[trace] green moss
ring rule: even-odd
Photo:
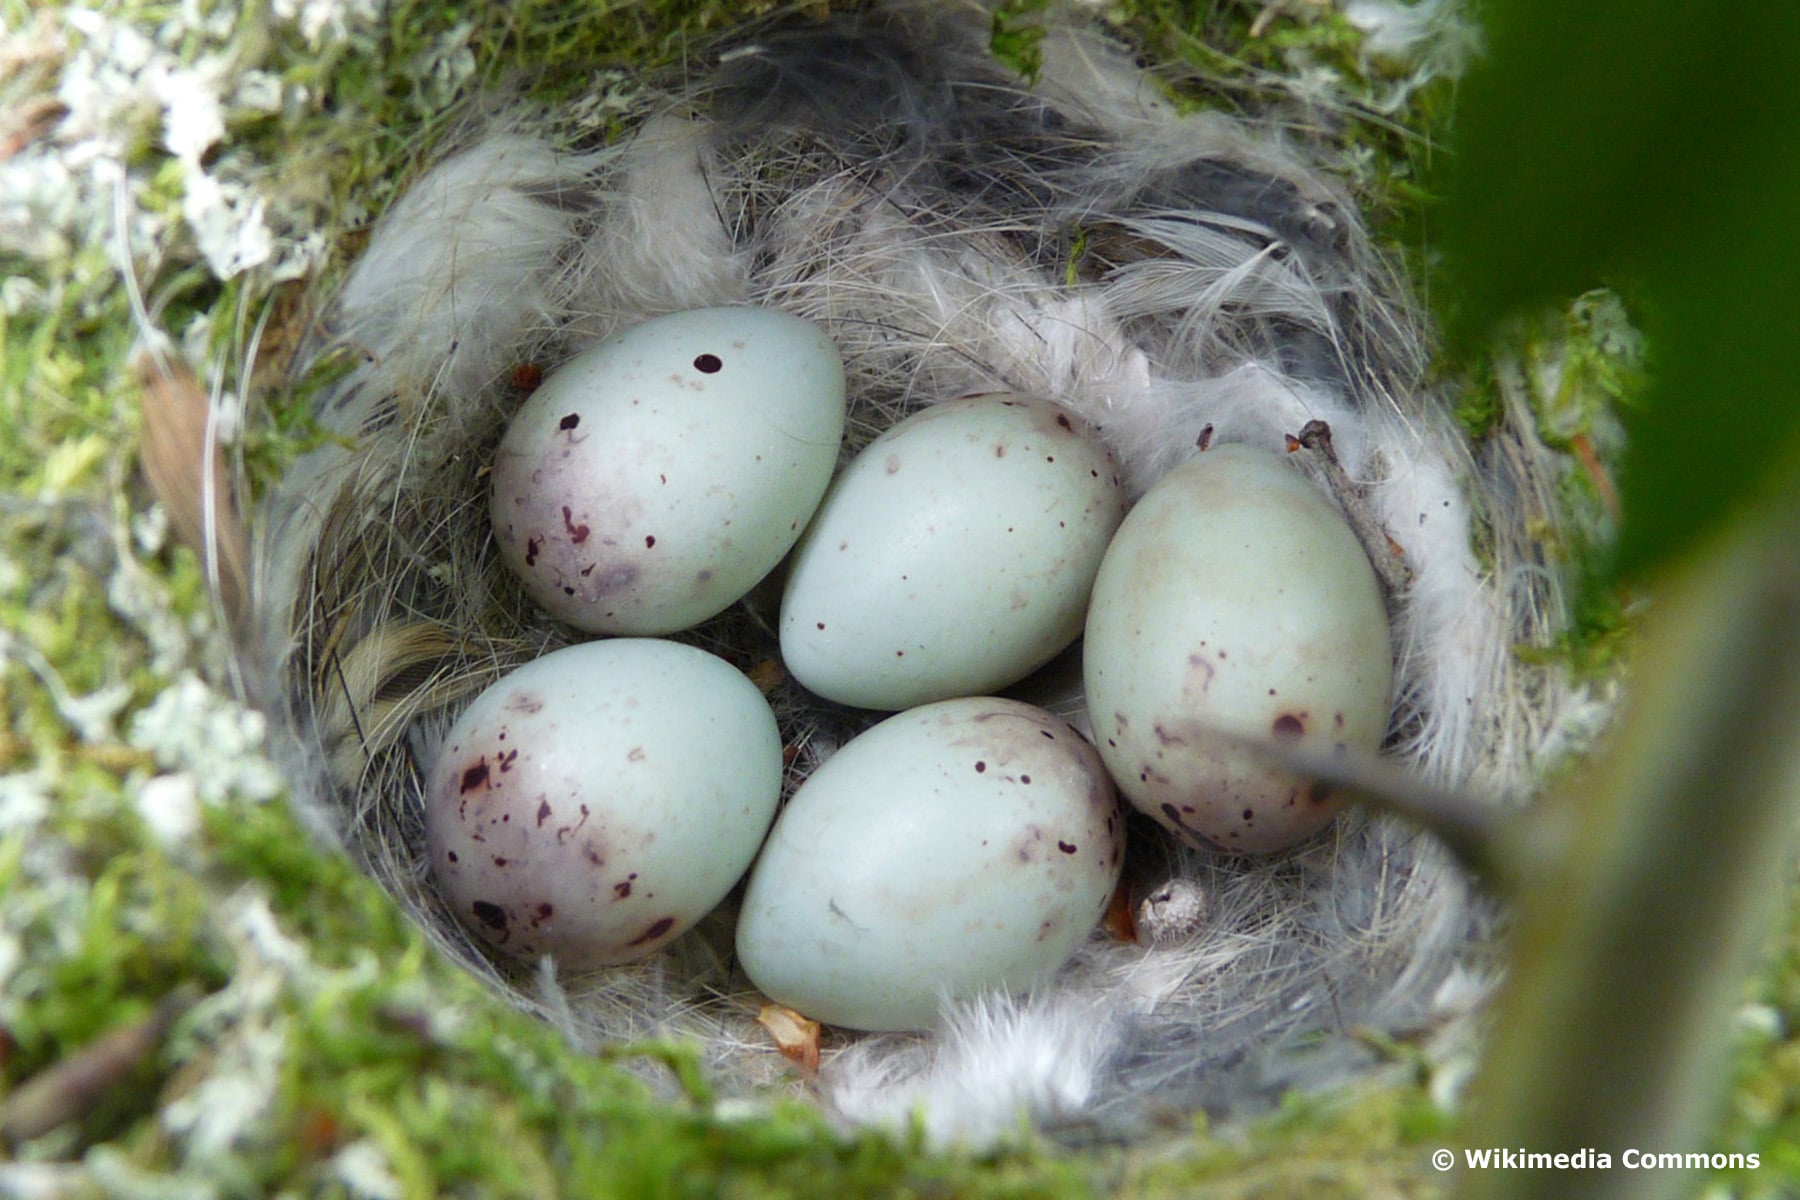
[[[1735,1056],[1732,1085],[1722,1124],[1708,1149],[1718,1153],[1757,1153],[1761,1159],[1757,1170],[1728,1169],[1713,1174],[1735,1196],[1760,1199],[1791,1195],[1792,1180],[1800,1179],[1800,888],[1791,891],[1785,918],[1771,937],[1765,969],[1749,981]]]
[[[1023,80],[1036,81],[1041,67],[1041,45],[1044,34],[1043,15],[1049,6],[1049,0],[1008,0],[995,8],[991,20],[989,47],[995,58],[1015,71]]]
[[[1254,1200],[1301,1195],[1312,1197],[1360,1197],[1374,1195],[1421,1197],[1443,1195],[1443,1177],[1429,1166],[1430,1151],[1447,1144],[1453,1135],[1447,1119],[1417,1087],[1366,1088],[1330,1096],[1290,1097],[1274,1117],[1224,1138],[1197,1136],[1185,1153],[1160,1156],[1135,1167],[1126,1194],[1193,1197],[1197,1200]]]

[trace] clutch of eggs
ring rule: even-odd
[[[741,673],[710,654],[671,642],[629,636],[571,646],[522,667],[476,698],[450,732],[427,783],[427,838],[441,893],[479,939],[513,958],[548,954],[577,970],[640,958],[692,926],[750,870],[736,938],[743,969],[769,996],[820,1020],[871,1031],[925,1028],[945,998],[1035,985],[1056,971],[1094,928],[1119,880],[1125,828],[1118,793],[1188,843],[1238,853],[1275,853],[1318,831],[1339,805],[1257,751],[1258,742],[1378,748],[1388,717],[1392,654],[1383,595],[1358,541],[1326,497],[1276,454],[1234,445],[1207,450],[1166,475],[1129,512],[1113,454],[1092,427],[1045,398],[1001,393],[938,403],[887,429],[831,481],[845,419],[844,367],[817,326],[771,309],[717,307],[655,318],[576,356],[547,378],[510,423],[494,462],[490,511],[502,558],[549,614],[591,634],[667,633],[687,628],[727,608],[792,553],[780,612],[782,658],[799,683],[835,702],[898,713],[846,744],[801,785],[777,820],[781,743],[768,703]],[[1097,748],[1044,710],[986,694],[1019,681],[1084,634],[1084,685]]]

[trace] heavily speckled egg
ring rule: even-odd
[[[634,960],[668,943],[715,907],[747,869],[775,813],[782,770],[781,744],[773,714],[758,689],[729,663],[695,648],[657,639],[613,639],[569,646],[521,666],[476,697],[447,734],[426,781],[425,820],[430,862],[440,892],[450,908],[481,941],[510,957],[528,960],[548,953],[569,970]]]
[[[1095,741],[1112,775],[1131,802],[1188,842],[1233,852],[1264,853],[1285,849],[1326,825],[1342,804],[1331,792],[1274,766],[1248,743],[1276,743],[1319,753],[1377,750],[1388,723],[1392,666],[1389,623],[1378,581],[1356,536],[1325,496],[1276,453],[1231,444],[1200,454],[1168,474],[1136,505],[1113,541],[1095,583],[1083,644],[1085,689]]]
[[[501,556],[537,602],[555,617],[586,631],[619,634],[665,633],[689,627],[725,609],[766,575],[790,549],[821,499],[836,462],[844,424],[845,384],[839,353],[817,325],[771,308],[727,307],[680,312],[650,320],[578,355],[550,374],[514,416],[498,448],[492,468],[491,517]]]
[[[1054,973],[1096,926],[1120,877],[1125,818],[1095,750],[1068,725],[1041,709],[1005,699],[965,698],[930,704],[890,718],[846,744],[803,783],[781,814],[752,872],[737,931],[739,961],[753,982],[774,1000],[818,1020],[860,1030],[925,1029],[937,1018],[941,996],[966,997],[990,989],[1027,989]]]
[[[1013,683],[1053,657],[1080,634],[1088,593],[1108,541],[1123,517],[1126,501],[1115,459],[1091,426],[1048,400],[1020,395],[989,395],[937,403],[880,435],[840,474],[796,551],[783,597],[780,632],[783,660],[802,685],[832,700],[867,708],[896,710],[943,698],[981,694]]]

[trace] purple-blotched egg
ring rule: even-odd
[[[723,306],[680,312],[649,320],[578,354],[547,376],[510,422],[492,464],[490,514],[501,557],[546,612],[584,631],[611,634],[661,634],[686,629],[724,610],[771,571],[799,537],[831,480],[845,420],[845,378],[839,352],[817,325],[775,309]]]
[[[1328,824],[1345,801],[1326,788],[1284,769],[1260,745],[1318,754],[1375,752],[1388,726],[1392,665],[1390,626],[1379,582],[1359,540],[1328,499],[1280,455],[1240,444],[1202,452],[1165,476],[1134,507],[1109,547],[1093,589],[1084,641],[1084,681],[1095,744],[1130,803],[1191,844],[1238,853],[1272,853],[1293,845]]]
[[[664,640],[624,638],[577,644],[539,658],[506,675],[474,700],[446,736],[427,779],[425,821],[432,873],[448,906],[481,941],[515,960],[552,955],[563,968],[579,969],[630,961],[668,944],[717,905],[747,869],[775,813],[782,771],[781,743],[773,713],[754,683],[728,663],[699,649]]]

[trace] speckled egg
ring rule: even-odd
[[[789,800],[754,867],[737,929],[738,959],[751,980],[772,999],[822,1022],[864,1030],[917,1030],[935,1023],[942,996],[967,997],[990,989],[1026,989],[1054,974],[1096,926],[1120,877],[1125,823],[1114,789],[1092,747],[1065,723],[1039,708],[1000,698],[964,698],[931,704],[894,716],[852,740],[821,765]]]
[[[1287,848],[1328,824],[1342,803],[1326,789],[1274,766],[1253,745],[1274,743],[1317,753],[1377,750],[1388,724],[1392,667],[1389,624],[1379,583],[1357,538],[1327,498],[1278,454],[1232,444],[1200,454],[1168,474],[1136,505],[1110,546],[1095,584],[1084,639],[1084,683],[1096,745],[1127,799],[1189,843],[1233,852],[1266,853]]]
[[[576,356],[550,374],[515,415],[494,455],[490,514],[500,553],[535,601],[555,617],[590,633],[664,634],[689,627],[725,609],[766,575],[790,549],[821,499],[836,462],[844,424],[845,382],[838,350],[815,324],[770,308],[726,307],[685,311],[650,320]]]
[[[693,647],[656,639],[613,639],[569,646],[520,667],[476,697],[447,734],[426,780],[425,821],[431,867],[443,900],[481,941],[515,960],[552,954],[565,970],[632,961],[667,944],[715,907],[747,869],[775,813],[782,771],[781,744],[773,714],[757,687],[728,663]]]
[[[794,556],[782,603],[780,637],[783,659],[796,679],[815,693],[851,706],[895,710],[943,698],[981,694],[1013,684],[1065,648],[1081,631],[1088,593],[1109,539],[1124,516],[1126,499],[1114,457],[1090,425],[1049,400],[1021,395],[989,395],[937,403],[878,436],[837,478]]]

